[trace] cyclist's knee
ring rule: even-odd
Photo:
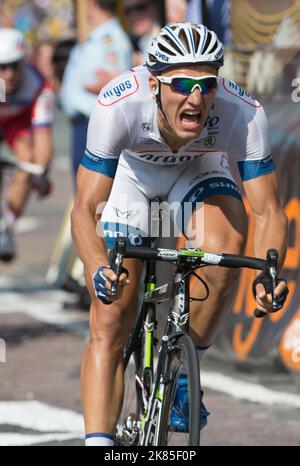
[[[95,305],[92,304],[90,324],[90,341],[95,341],[100,343],[103,348],[107,347],[108,350],[116,351],[120,351],[126,343],[132,324],[133,317],[129,311],[125,309],[118,303],[113,303],[109,305],[105,305],[99,302]]]

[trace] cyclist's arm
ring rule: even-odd
[[[33,137],[34,163],[46,165],[51,161],[53,154],[52,128],[54,117],[54,93],[51,87],[45,84],[44,87],[36,100],[32,108],[32,113],[31,120],[33,132]]]
[[[53,144],[52,133],[51,128],[45,128],[35,128],[33,134],[33,162],[42,165],[47,166],[52,159],[53,155]]]
[[[78,187],[75,203],[71,216],[72,226],[72,235],[80,257],[91,277],[101,265],[108,265],[107,249],[105,239],[98,236],[96,229],[99,218],[96,213],[98,205],[107,201],[110,194],[113,182],[113,178],[104,175],[80,166],[77,179]],[[98,230],[99,232],[100,222],[98,222]]]
[[[90,119],[87,138],[87,148],[79,169],[77,179],[77,192],[75,204],[72,214],[72,233],[80,256],[88,272],[92,277],[100,266],[108,265],[107,249],[105,239],[98,236],[96,231],[97,221],[99,229],[102,227],[96,215],[98,205],[107,202],[112,188],[114,178],[117,168],[119,155],[128,145],[128,128],[123,111],[116,105],[105,107],[97,102]]]
[[[286,252],[287,246],[288,222],[285,213],[280,201],[277,177],[275,172],[257,177],[244,182],[243,185],[253,213],[255,221],[254,246],[256,257],[266,258],[266,251],[271,248],[276,248],[279,252],[279,264],[282,268]]]

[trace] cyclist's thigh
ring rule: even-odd
[[[219,238],[225,241],[227,236],[231,238],[234,243],[240,236],[243,242],[247,229],[247,219],[240,192],[229,167],[226,154],[217,152],[207,154],[189,164],[169,194],[169,202],[180,201],[182,206],[179,212],[171,211],[176,225],[189,240],[188,245],[192,247],[200,247],[209,246],[209,243],[217,243]]]
[[[129,246],[150,246],[150,221],[150,202],[148,197],[143,190],[142,181],[138,180],[133,176],[130,168],[120,160],[109,199],[102,213],[101,222],[102,228],[108,249],[113,249],[117,237],[125,237]]]

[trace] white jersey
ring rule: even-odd
[[[149,88],[149,72],[145,66],[140,66],[123,74],[108,84],[102,91],[90,119],[87,142],[87,149],[81,165],[87,168],[114,177],[120,155],[123,151],[126,156],[148,163],[167,166],[190,162],[209,153],[213,152],[225,153],[232,160],[237,162],[242,180],[245,181],[272,172],[275,168],[272,160],[269,131],[265,113],[259,102],[253,98],[234,82],[223,78],[219,80],[214,106],[210,112],[206,126],[198,137],[183,146],[175,154],[165,143],[160,133],[157,122],[157,104]]]

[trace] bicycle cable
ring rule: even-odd
[[[190,297],[189,301],[191,302],[195,301],[200,302],[202,302],[208,299],[210,291],[208,286],[204,279],[198,275],[195,271],[196,269],[212,266],[209,264],[202,264],[202,265],[195,267],[190,270],[184,274],[184,277],[186,277],[190,275],[194,275],[202,284],[206,292],[206,296],[204,298],[200,298]]]

